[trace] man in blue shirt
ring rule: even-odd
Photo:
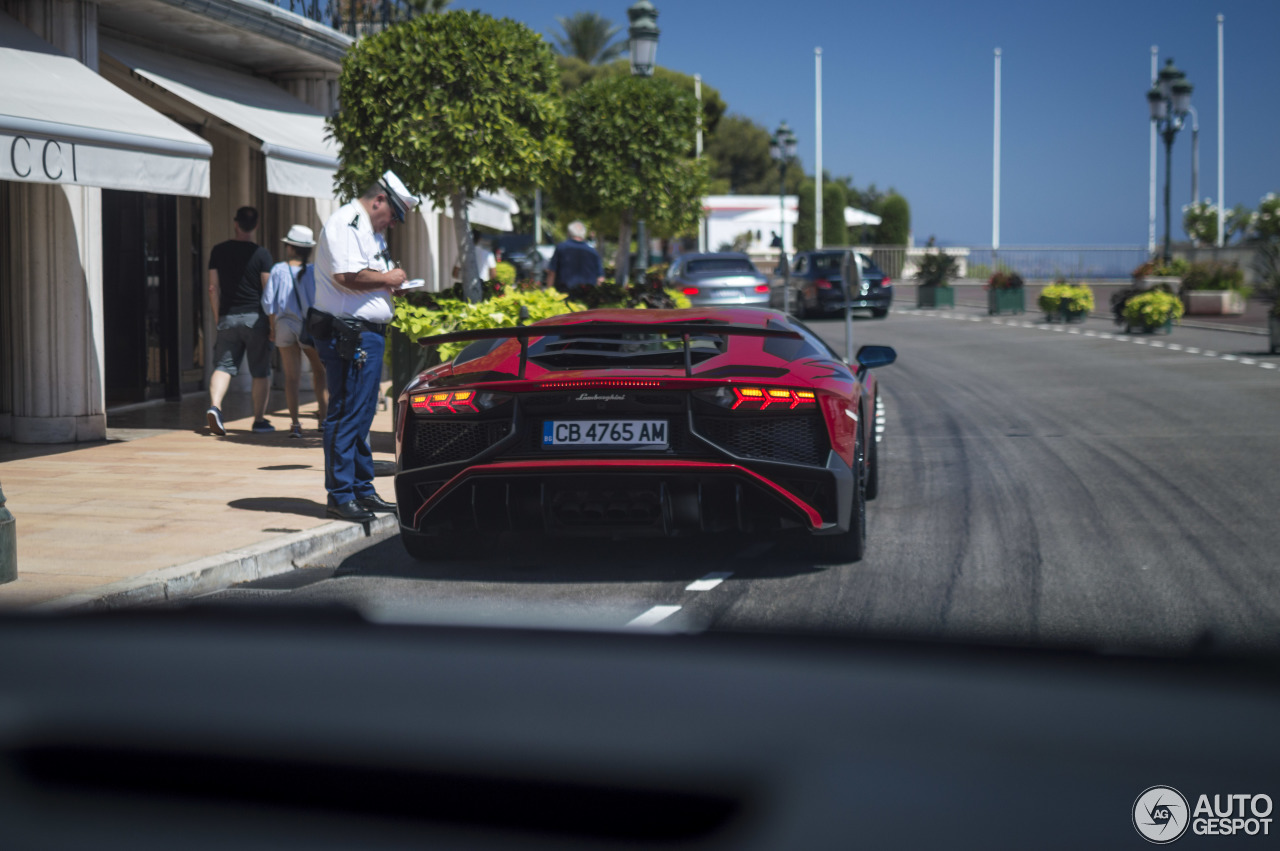
[[[603,263],[597,251],[585,242],[586,234],[585,225],[579,221],[573,221],[568,227],[569,239],[557,245],[549,264],[547,275],[547,285],[563,292],[570,292],[579,287],[597,286],[603,282]]]

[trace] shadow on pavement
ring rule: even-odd
[[[308,517],[321,518],[326,518],[326,505],[322,502],[290,497],[259,497],[234,500],[228,503],[229,507],[243,510],[264,512],[280,514],[294,514]]]
[[[437,562],[414,560],[396,536],[344,559],[334,577],[373,577],[440,581],[548,584],[670,582],[698,579],[712,572],[732,572],[730,580],[780,578],[821,573],[828,569],[768,539],[725,535],[693,539],[632,539],[628,540],[500,538],[491,542],[478,542],[473,557],[443,559]]]

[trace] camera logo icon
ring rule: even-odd
[[[1190,821],[1190,811],[1185,797],[1173,787],[1158,785],[1144,790],[1133,803],[1132,818],[1134,827],[1143,838],[1155,844],[1168,844],[1180,838],[1186,830]]]

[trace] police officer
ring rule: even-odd
[[[315,322],[309,324],[325,369],[330,400],[324,427],[325,480],[329,516],[352,521],[370,521],[375,511],[395,511],[395,505],[382,499],[373,488],[374,468],[368,436],[377,407],[387,326],[393,315],[391,299],[408,277],[388,260],[384,232],[396,222],[402,222],[418,201],[392,171],[388,171],[360,197],[343,206],[327,220],[319,240],[315,266]]]

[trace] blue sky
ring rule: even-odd
[[[992,232],[993,48],[1003,49],[1001,241],[1003,245],[1139,245],[1147,242],[1150,121],[1145,95],[1150,79],[1150,47],[1158,45],[1161,65],[1171,56],[1195,86],[1193,101],[1200,114],[1200,196],[1217,198],[1217,13],[1225,15],[1225,204],[1255,206],[1265,192],[1280,191],[1280,3],[1275,0],[1186,0],[1047,3],[1034,0],[982,0],[964,3],[903,0],[887,3],[652,0],[659,10],[659,64],[702,77],[719,90],[730,109],[772,128],[785,118],[796,131],[806,169],[812,171],[814,156],[814,47],[823,48],[824,168],[834,175],[852,174],[856,184],[898,188],[911,203],[914,237],[922,243],[932,234],[945,244],[990,245]],[[556,16],[594,10],[625,26],[627,0],[605,5],[584,0],[454,0],[453,8],[472,8],[518,20],[545,34],[557,31]],[[1173,143],[1173,238],[1182,238],[1181,207],[1191,199],[1191,134],[1189,124]],[[1158,203],[1162,204],[1164,159],[1160,142]],[[1163,206],[1157,213],[1157,240],[1163,237]]]

